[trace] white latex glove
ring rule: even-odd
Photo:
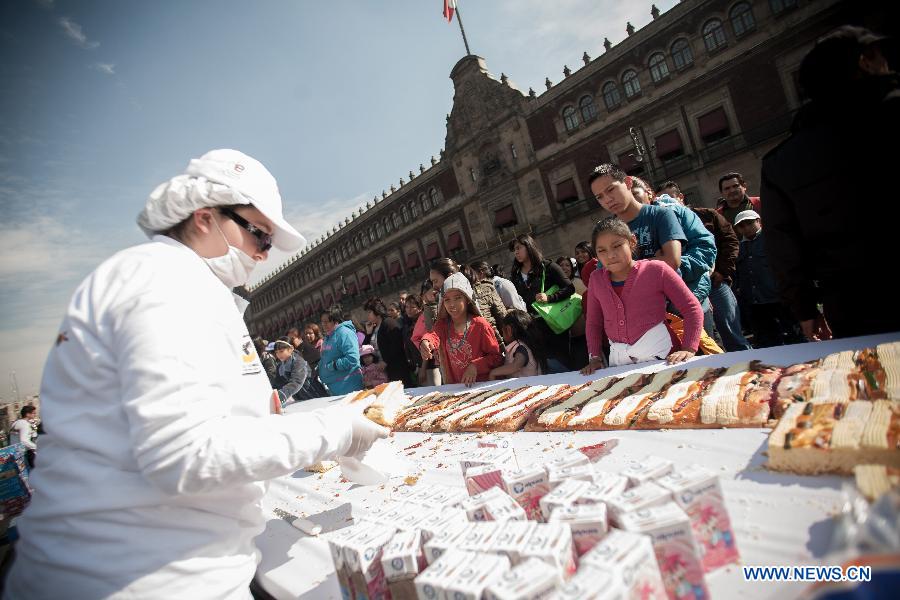
[[[385,438],[389,436],[390,430],[373,422],[358,412],[352,412],[346,415],[351,419],[351,434],[349,442],[349,447],[340,455],[342,456],[358,458],[362,457],[369,448],[379,439]]]

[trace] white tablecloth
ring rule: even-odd
[[[768,429],[720,429],[716,430],[687,430],[497,434],[510,437],[520,465],[540,464],[564,453],[568,449],[618,437],[620,441],[610,456],[602,458],[597,467],[614,472],[623,469],[629,461],[649,454],[663,456],[679,465],[700,464],[719,472],[743,565],[821,564],[832,532],[832,516],[838,513],[842,503],[841,486],[853,479],[839,476],[798,476],[768,472],[764,467]],[[308,518],[328,531],[351,524],[353,517],[364,515],[368,508],[383,503],[407,476],[419,477],[418,482],[463,486],[459,458],[475,448],[479,434],[434,434],[400,433],[382,442],[401,456],[399,472],[385,486],[363,487],[343,481],[337,468],[322,475],[300,471],[273,481],[262,505],[269,519],[266,529],[256,540],[262,556],[256,577],[261,586],[277,598],[340,599],[339,591],[326,541],[302,533],[275,514],[275,508]],[[784,365],[814,359],[836,351],[874,346],[880,342],[900,340],[898,333],[694,358],[689,365],[719,367],[757,358],[769,364]],[[738,566],[729,566],[706,576],[712,598],[782,598],[795,596],[805,585],[785,582],[745,582]],[[577,372],[521,379],[517,383],[573,383],[587,380]],[[645,363],[638,367],[618,367],[599,371],[589,379],[636,370],[649,372],[669,368],[662,363]],[[335,399],[317,399],[288,407],[287,412],[306,411],[326,406]],[[508,385],[509,380],[475,385]],[[445,386],[441,389],[455,389],[463,386]]]

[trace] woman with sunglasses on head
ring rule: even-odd
[[[216,150],[190,162],[185,172],[160,185],[151,194],[137,222],[152,241],[117,253],[89,275],[74,293],[45,366],[40,394],[47,432],[42,439],[42,461],[30,478],[36,492],[20,521],[15,563],[5,582],[4,598],[173,598],[246,599],[259,557],[253,541],[266,524],[260,502],[268,481],[324,459],[360,455],[387,431],[347,408],[286,415],[271,414],[273,392],[242,317],[233,288],[246,284],[256,264],[266,259],[270,245],[292,253],[304,240],[283,218],[281,198],[275,180],[260,162],[235,150]]]

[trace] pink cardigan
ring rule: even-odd
[[[703,313],[699,302],[677,273],[661,260],[641,260],[636,262],[625,283],[621,301],[613,289],[608,270],[604,268],[591,276],[587,293],[586,337],[589,353],[593,356],[600,355],[604,334],[612,341],[633,344],[650,329],[665,320],[667,297],[681,314],[685,323],[685,334],[681,344],[683,349],[697,351],[703,322]]]

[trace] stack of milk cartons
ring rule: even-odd
[[[453,549],[446,552],[437,560],[426,568],[415,580],[415,585],[419,598],[431,599],[442,598],[452,598],[456,600],[481,600],[486,589],[502,577],[510,568],[510,563],[506,557],[500,555]]]
[[[343,597],[371,599],[387,597],[388,589],[381,559],[385,545],[390,541],[395,531],[395,527],[374,523],[364,522],[334,532],[327,537],[338,581]]]
[[[421,536],[421,531],[417,530],[401,531],[394,534],[385,546],[382,553],[381,562],[390,596],[394,600],[416,600],[417,596],[414,583],[415,577],[424,570],[426,565],[422,549]]]
[[[652,541],[649,536],[616,529],[611,529],[607,536],[582,558],[575,579],[580,581],[582,572],[613,571],[614,578],[619,580],[624,591],[623,598],[636,598],[662,600],[667,599],[667,594],[653,548]],[[574,598],[578,596],[561,596],[565,598]],[[603,598],[616,596],[599,596]]]
[[[537,558],[529,558],[505,573],[485,590],[484,600],[536,600],[547,597],[563,584],[563,580],[558,570],[547,563]]]

